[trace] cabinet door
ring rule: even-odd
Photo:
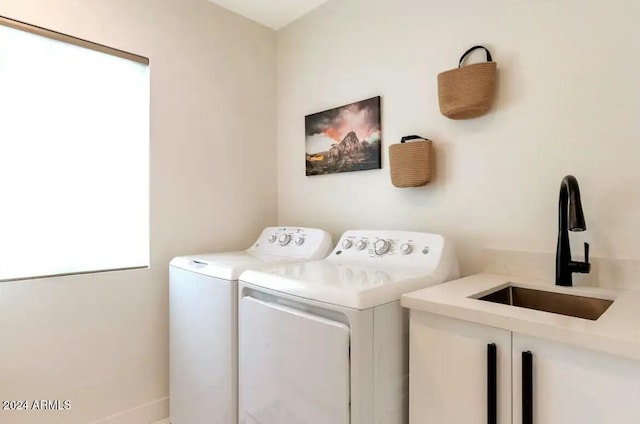
[[[499,329],[411,310],[410,329],[410,381],[409,410],[410,424],[441,424],[445,423],[458,424],[506,424],[511,422],[511,332]]]
[[[640,424],[640,363],[626,359],[514,333],[513,338],[513,424],[566,424],[570,423],[591,424],[613,423],[618,424]],[[531,363],[529,376],[527,362]],[[529,402],[531,407],[527,408]]]

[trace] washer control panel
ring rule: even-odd
[[[408,265],[414,264],[421,266],[428,262],[437,263],[444,249],[445,241],[442,235],[418,232],[403,231],[350,230],[343,234],[329,258],[339,260],[351,260],[382,261],[389,264]]]
[[[331,238],[330,234],[323,230],[311,228],[297,227],[269,227],[264,229],[261,235],[248,251],[253,251],[259,253],[278,255],[283,255],[302,258],[315,259],[320,259],[326,257],[332,247]]]

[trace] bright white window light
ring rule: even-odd
[[[0,280],[149,266],[149,70],[146,64],[5,26],[0,23]]]

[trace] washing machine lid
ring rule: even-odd
[[[345,307],[362,310],[399,300],[402,294],[443,282],[432,275],[426,275],[419,269],[374,267],[360,264],[320,260],[277,266],[271,266],[261,269],[250,269],[241,274],[240,280],[256,286],[308,299]]]
[[[258,238],[247,250],[230,252],[192,255],[175,257],[169,265],[205,275],[227,280],[237,280],[240,274],[248,268],[259,268],[264,265],[296,262],[304,260],[321,259],[328,255],[332,247],[330,234],[323,230],[303,227],[266,227]]]
[[[334,251],[326,259],[283,265],[272,265],[257,269],[250,268],[240,276],[240,280],[256,286],[308,299],[360,310],[399,300],[402,294],[447,281],[458,277],[458,265],[452,249],[442,236],[434,234],[402,231],[377,231],[358,230],[345,232]]]
[[[216,278],[227,280],[237,280],[242,272],[251,267],[257,269],[263,266],[276,264],[296,262],[302,259],[276,255],[272,255],[249,251],[237,251],[232,252],[205,254],[177,257],[170,262],[170,266],[176,267]]]

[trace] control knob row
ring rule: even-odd
[[[389,251],[391,246],[391,242],[383,239],[378,239],[374,244],[374,250],[376,255],[383,255]],[[400,247],[400,252],[403,256],[411,253],[413,249],[412,245],[408,243],[403,243]]]
[[[362,250],[366,248],[367,244],[366,240],[359,240],[355,243],[355,247],[359,250]],[[349,239],[344,239],[341,244],[344,249],[348,249],[352,247],[353,245],[353,241]]]
[[[373,245],[375,254],[380,256],[383,255],[389,251],[391,247],[391,241],[383,239],[379,239]],[[400,250],[401,254],[406,255],[411,253],[413,249],[412,245],[408,243],[405,243],[400,246]],[[367,240],[362,239],[355,242],[355,247],[359,250],[364,250],[367,245]],[[350,239],[344,239],[341,244],[342,248],[346,249],[350,249],[353,245],[353,241]]]
[[[275,243],[277,239],[279,245],[284,246],[290,243],[291,239],[291,235],[287,234],[282,234],[279,238],[276,234],[272,234],[268,239],[269,243]],[[304,243],[305,239],[302,235],[296,235],[293,239],[294,243],[299,246]]]

